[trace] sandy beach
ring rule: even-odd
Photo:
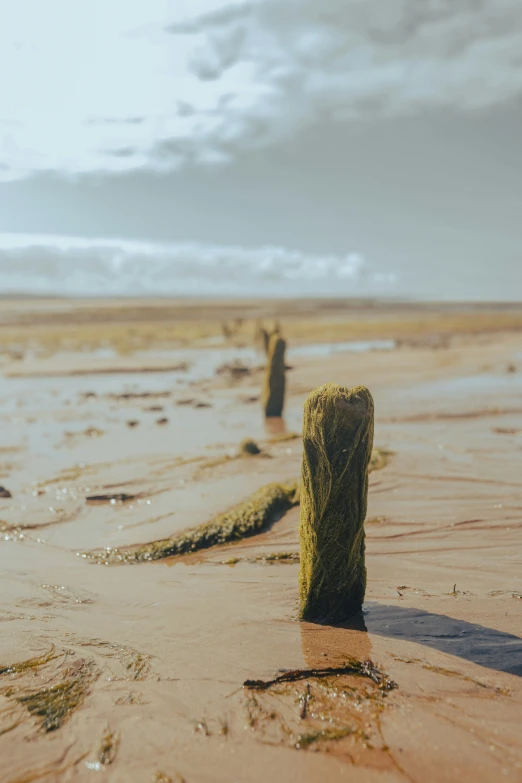
[[[376,302],[221,302],[6,300],[0,320],[0,485],[0,767],[2,783],[110,781],[114,783],[246,783],[275,782],[432,783],[522,781],[522,307],[380,304]],[[152,562],[132,562],[121,555],[214,519],[272,483],[287,484],[300,477],[302,408],[308,392],[326,382],[368,386],[375,400],[376,422],[366,533],[368,584],[363,615],[340,627],[298,622],[299,505],[277,514],[263,530],[234,542]],[[259,320],[270,326],[277,319],[289,343],[285,418],[264,421],[259,400],[265,356],[253,337]],[[248,436],[260,446],[258,456],[241,455],[239,445]]]

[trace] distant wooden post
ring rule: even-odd
[[[263,406],[266,417],[281,417],[284,405],[286,380],[285,361],[286,341],[277,334],[273,334],[270,338],[268,349],[267,364],[265,374],[265,378],[263,394]]]
[[[260,333],[261,339],[264,351],[268,357],[270,338],[271,336],[267,329],[261,326]]]

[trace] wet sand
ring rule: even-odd
[[[494,327],[460,333],[419,329],[415,339],[403,340],[388,316],[388,328],[337,328],[335,341],[296,339],[284,421],[263,422],[258,400],[264,356],[247,344],[248,332],[227,343],[212,338],[121,353],[111,344],[81,353],[61,345],[39,354],[39,325],[24,325],[26,343],[5,351],[0,370],[0,482],[13,496],[0,498],[0,779],[6,783],[92,780],[203,783],[275,781],[350,781],[368,783],[522,780],[522,333]],[[155,541],[211,519],[271,482],[295,480],[300,469],[302,404],[308,391],[326,381],[367,385],[376,399],[376,447],[393,452],[386,466],[371,473],[367,534],[368,589],[363,615],[344,627],[321,626],[297,621],[298,507],[291,509],[264,532],[229,545],[152,563],[102,566],[81,555],[92,551]],[[48,700],[66,686],[71,711],[49,723]],[[321,677],[320,670],[340,670],[352,661],[371,661],[381,674],[372,678],[357,670]],[[261,456],[237,457],[238,443],[248,435],[260,443]],[[242,687],[245,680],[269,680],[284,679],[263,690]],[[247,370],[243,373],[215,372],[236,357]],[[42,303],[34,312],[63,312],[52,303]],[[39,656],[45,657],[25,669],[14,664]],[[67,314],[73,331],[79,322],[72,307]],[[361,309],[366,325],[379,318]],[[386,342],[353,347],[362,340]],[[437,324],[451,317],[441,310]]]

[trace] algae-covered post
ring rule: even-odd
[[[286,343],[284,339],[277,334],[273,334],[270,338],[265,376],[263,396],[263,406],[266,417],[279,417],[282,415],[284,404],[286,380],[285,379],[285,359]]]
[[[268,330],[261,326],[260,334],[263,347],[265,354],[268,355],[269,351],[269,347],[270,339],[271,335]]]
[[[270,339],[275,335],[278,336],[282,336],[282,332],[280,322],[276,320],[271,331],[264,327],[261,321],[257,322],[255,334],[255,340],[260,341],[267,356],[269,352]]]
[[[299,582],[301,619],[324,622],[340,622],[356,614],[362,607],[366,585],[364,522],[367,510],[368,468],[373,446],[374,414],[373,398],[367,388],[361,386],[349,389],[333,384],[327,384],[312,392],[306,401],[304,409],[300,533],[301,548]]]
[[[258,343],[262,341],[262,334],[264,330],[263,323],[261,319],[256,319],[254,327],[254,343]]]

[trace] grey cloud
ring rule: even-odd
[[[113,149],[107,151],[107,154],[112,155],[118,157],[126,158],[134,156],[138,152],[134,148],[130,147],[122,147]]]
[[[68,237],[4,235],[0,237],[0,266],[1,292],[29,291],[77,295],[118,293],[139,294],[215,294],[224,292],[243,295],[272,294],[286,294],[288,285],[298,283],[300,292],[333,294],[341,292],[350,293],[357,291],[376,292],[389,289],[394,280],[366,267],[364,260],[358,254],[340,255],[313,255],[282,247],[269,246],[256,248],[188,243],[163,244],[111,239],[92,239]]]
[[[190,104],[186,102],[182,101],[177,101],[177,114],[182,117],[191,116],[196,112],[195,108]]]
[[[205,41],[194,51],[189,59],[189,70],[202,80],[211,80],[218,79],[225,70],[235,64],[241,57],[244,50],[247,31],[243,25],[236,23],[224,29],[219,25],[209,40]]]
[[[175,58],[155,72],[143,61],[143,82],[138,78],[121,118],[99,110],[96,93],[83,118],[67,117],[66,145],[55,144],[60,118],[37,129],[33,119],[3,144],[2,161],[9,164],[17,177],[44,170],[66,171],[70,174],[121,172],[145,167],[154,172],[174,171],[186,164],[221,165],[241,155],[243,151],[278,145],[319,122],[344,122],[403,117],[445,109],[464,114],[505,104],[514,106],[522,95],[522,4],[517,0],[249,0],[223,6],[219,11],[156,31],[149,44],[176,47],[182,37],[183,58]],[[121,93],[130,85],[123,83]]]
[[[298,0],[272,0],[231,5],[190,23],[171,27],[169,32],[198,39],[190,59],[190,69],[200,80],[224,80],[234,67],[248,67],[252,74],[252,91],[260,96],[246,107],[232,99],[203,114],[198,143],[217,149],[248,148],[274,143],[323,116],[345,119],[407,114],[444,107],[464,112],[514,100],[522,94],[522,70],[519,66],[522,49],[522,5],[509,0],[426,0],[388,0],[383,4],[382,0]]]
[[[200,32],[202,23],[205,25],[227,25],[230,23],[237,23],[238,20],[251,16],[252,12],[252,6],[251,2],[242,2],[238,3],[232,3],[220,9],[193,19],[189,19],[183,22],[177,22],[165,27],[165,31],[176,34],[192,34]]]

